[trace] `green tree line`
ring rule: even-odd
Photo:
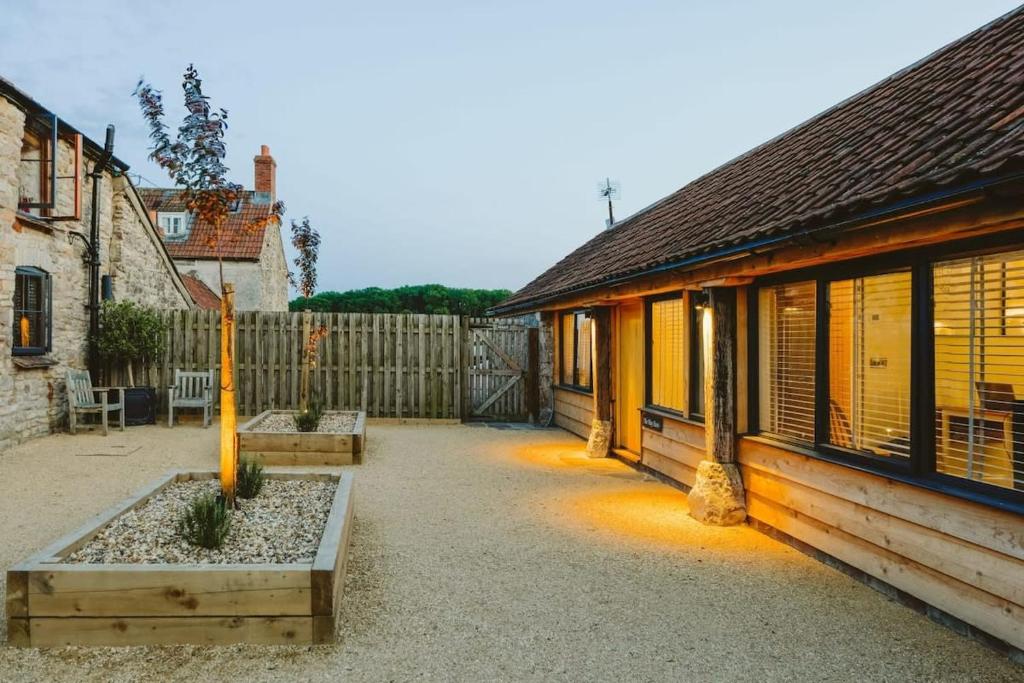
[[[487,309],[501,302],[511,294],[510,290],[503,289],[487,290],[483,289],[451,288],[436,284],[428,284],[386,289],[374,287],[343,292],[331,291],[322,292],[308,298],[298,297],[289,302],[289,311],[309,310],[323,312],[394,313],[450,314],[472,316],[483,316]]]

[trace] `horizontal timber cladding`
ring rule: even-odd
[[[739,460],[746,489],[749,516],[842,561],[1021,649],[1024,645],[1024,517],[799,454],[759,439],[747,438],[740,441]]]
[[[454,315],[404,314],[311,313],[308,330],[324,329],[310,373],[312,394],[326,410],[361,410],[369,417],[435,419],[461,419],[463,319]],[[240,415],[254,416],[268,409],[293,410],[298,408],[304,334],[303,313],[242,311],[236,314],[236,401]],[[214,310],[160,312],[167,326],[165,353],[153,363],[136,366],[136,383],[155,386],[161,402],[166,400],[167,387],[172,383],[175,369],[194,371],[214,370],[214,388],[219,386],[220,311]],[[111,366],[104,384],[124,384],[124,370]],[[216,388],[213,397],[219,403]]]
[[[641,444],[642,444],[641,463],[689,487],[693,486],[699,462],[706,457],[705,426],[671,418],[660,414],[663,429],[659,432],[643,426]]]
[[[588,438],[590,433],[594,414],[593,396],[574,390],[563,389],[556,386],[554,390],[554,423],[559,426],[583,438]]]

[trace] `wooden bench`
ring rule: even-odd
[[[203,412],[203,426],[208,427],[212,419],[213,401],[212,389],[213,371],[202,371],[194,372],[175,370],[175,376],[174,385],[169,388],[168,401],[168,426],[173,427],[175,408],[201,408]]]
[[[103,435],[108,435],[108,413],[119,410],[120,418],[120,430],[124,432],[125,424],[125,387],[92,387],[90,372],[68,369],[67,374],[67,386],[69,409],[69,430],[72,434],[76,433],[78,414],[100,413]],[[109,390],[117,390],[119,399],[116,403],[110,403],[108,399]]]

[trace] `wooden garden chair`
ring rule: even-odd
[[[847,448],[852,448],[853,444],[852,431],[850,422],[844,410],[840,404],[831,398],[829,402],[830,443],[836,446]]]
[[[120,430],[125,431],[125,387],[93,387],[89,372],[69,369],[67,373],[67,386],[69,409],[69,429],[72,434],[76,433],[77,423],[79,414],[99,413],[101,417],[102,430],[104,435],[108,435],[108,413],[118,410],[120,417]],[[108,394],[110,390],[118,390],[118,401],[114,403],[109,403]]]
[[[213,371],[202,371],[194,372],[175,370],[174,385],[169,388],[168,403],[168,427],[173,426],[175,408],[203,408],[203,427],[208,427],[212,419],[213,403],[212,387],[213,383]]]

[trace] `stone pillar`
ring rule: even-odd
[[[525,379],[525,399],[529,421],[535,423],[539,420],[540,410],[540,360],[539,329],[535,327],[528,327],[527,332],[527,367]]]
[[[592,314],[592,353],[594,416],[586,451],[589,457],[598,458],[606,457],[611,447],[613,434],[611,393],[612,387],[612,309],[608,307],[596,307]]]
[[[744,488],[736,460],[736,289],[727,287],[708,288],[709,302],[704,311],[704,329],[703,350],[705,361],[705,426],[707,458],[698,465],[695,483],[688,496],[691,516],[704,523],[722,526],[738,524],[746,519]]]
[[[542,424],[549,424],[553,420],[554,406],[554,399],[553,390],[555,382],[554,371],[554,363],[557,350],[554,337],[555,313],[548,311],[540,312],[539,341],[539,375],[538,379],[539,401],[539,412],[538,421]]]

